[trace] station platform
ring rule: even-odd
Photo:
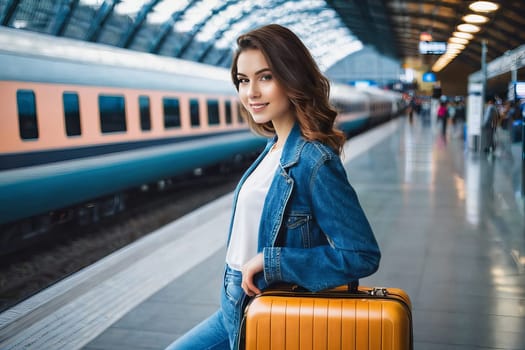
[[[360,281],[362,285],[404,288],[413,302],[414,350],[525,349],[525,227],[523,198],[521,194],[521,145],[513,144],[509,152],[494,157],[465,150],[464,141],[453,135],[453,131],[444,139],[429,125],[423,125],[417,117],[412,125],[407,118],[399,118],[351,139],[345,146],[345,167],[378,240],[382,253],[381,265],[377,273]],[[164,227],[0,315],[0,349],[43,349],[130,350],[162,349],[194,325],[215,311],[218,306],[225,255],[225,244],[233,196],[229,194]]]

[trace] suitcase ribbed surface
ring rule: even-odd
[[[336,296],[284,295],[263,295],[252,300],[248,308],[246,316],[246,325],[245,342],[247,350],[334,350],[338,349],[353,350],[386,350],[411,349],[411,327],[410,304],[406,304],[396,298],[384,298],[364,296],[340,297]]]

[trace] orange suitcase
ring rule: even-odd
[[[351,292],[347,286],[316,293],[303,291],[283,290],[269,290],[252,299],[246,308],[241,331],[241,341],[239,348],[249,350],[352,350],[413,350],[411,304],[408,296],[403,290],[395,288],[376,288],[360,287]]]

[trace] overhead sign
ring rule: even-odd
[[[420,41],[419,44],[419,52],[422,54],[442,54],[446,52],[447,44],[446,42],[433,42],[435,41],[428,42],[424,41]]]
[[[432,72],[425,72],[422,76],[422,81],[425,82],[436,82],[436,75]]]
[[[520,99],[524,99],[525,97],[525,82],[516,82],[515,85],[515,98]]]

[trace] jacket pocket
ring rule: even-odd
[[[286,222],[286,246],[307,248],[311,248],[311,241],[310,222],[312,218],[309,214],[296,213],[292,213],[285,216]]]

